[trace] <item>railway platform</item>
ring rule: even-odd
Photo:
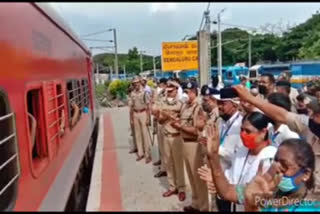
[[[100,113],[98,138],[97,139],[96,151],[89,193],[86,207],[86,211],[182,211],[184,206],[191,204],[191,198],[189,182],[187,180],[186,196],[186,200],[182,202],[179,201],[177,196],[173,196],[165,198],[161,195],[166,191],[169,186],[166,177],[154,178],[154,174],[158,172],[158,166],[153,166],[152,163],[146,164],[144,161],[136,162],[136,154],[129,154],[130,146],[129,111],[127,107],[122,108],[106,109],[102,109]],[[152,148],[153,163],[158,160],[158,153],[157,142]]]

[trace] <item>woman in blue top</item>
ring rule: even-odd
[[[275,156],[274,162],[268,171],[263,175],[261,163],[257,175],[246,185],[233,185],[229,184],[219,163],[219,156],[217,152],[219,149],[219,134],[216,124],[207,128],[207,149],[208,163],[212,173],[212,178],[215,188],[220,196],[225,200],[240,204],[244,204],[246,211],[320,211],[320,203],[308,198],[308,192],[313,188],[314,182],[313,174],[315,166],[315,155],[310,145],[304,141],[299,139],[289,139],[282,142]],[[208,185],[212,188],[213,185]]]

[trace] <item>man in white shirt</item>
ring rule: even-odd
[[[300,138],[298,134],[290,129],[286,124],[278,123],[280,122],[275,121],[273,125],[270,125],[268,129],[269,131],[269,138],[271,141],[273,146],[277,147],[285,140],[292,138]],[[268,102],[275,105],[283,108],[290,112],[291,109],[291,102],[289,97],[281,93],[273,93],[268,96]]]
[[[224,89],[220,89],[220,95],[213,95],[218,101],[219,114],[221,118],[219,122],[220,140],[221,144],[219,150],[219,154],[221,158],[221,166],[224,171],[232,167],[232,161],[234,156],[240,148],[244,147],[241,140],[240,135],[242,121],[243,117],[239,111],[239,106],[240,102],[238,98],[230,96],[231,97],[225,96]],[[225,201],[219,198],[219,195],[216,200],[219,211],[230,211],[231,205],[230,201]]]

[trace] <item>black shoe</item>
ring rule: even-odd
[[[182,209],[186,212],[200,212],[200,210],[196,209],[191,206],[186,206]]]
[[[155,166],[161,165],[161,160],[158,161],[152,164]]]
[[[154,175],[155,178],[164,177],[162,176],[167,176],[167,172],[165,171],[159,171],[158,173]]]

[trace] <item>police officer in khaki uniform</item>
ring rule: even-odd
[[[138,152],[137,151],[137,146],[134,132],[133,119],[134,118],[130,117],[130,126],[132,139],[133,143],[132,148],[129,152],[130,154]],[[128,105],[130,109],[130,113],[132,110],[131,108],[132,104],[131,106],[132,101],[131,94],[132,96],[132,92],[134,89],[133,84],[131,83],[128,90]]]
[[[144,90],[140,83],[140,78],[135,78],[132,82],[134,86],[134,89],[131,96],[130,113],[131,121],[133,121],[134,131],[137,145],[138,149],[138,154],[137,161],[139,161],[145,157],[146,162],[147,164],[151,162],[151,152],[150,143],[151,139],[148,131],[148,127],[147,127],[150,123],[149,112],[150,98],[148,94]]]
[[[179,201],[185,201],[185,183],[183,163],[183,157],[182,150],[183,148],[181,135],[179,130],[170,125],[174,122],[179,119],[181,109],[183,104],[179,99],[177,95],[177,91],[179,87],[179,84],[173,81],[169,81],[167,88],[167,95],[162,104],[160,110],[159,122],[163,124],[163,133],[164,155],[164,160],[167,172],[168,180],[170,186],[169,190],[164,193],[162,197],[168,197],[174,194],[178,194]]]
[[[202,102],[202,108],[204,111],[204,115],[198,117],[197,123],[197,127],[199,131],[198,138],[198,142],[201,143],[202,153],[204,157],[204,161],[205,165],[201,167],[203,167],[209,169],[207,165],[208,161],[206,154],[207,154],[207,149],[206,145],[207,141],[207,135],[206,131],[205,131],[207,127],[213,124],[218,123],[219,117],[219,112],[218,105],[217,101],[213,95],[218,95],[219,93],[218,89],[211,88],[206,85],[205,85],[201,88]],[[209,211],[213,211],[213,205],[215,205],[215,192],[210,192],[213,194],[208,194],[209,207]],[[206,185],[210,185],[209,183]],[[201,175],[200,173],[199,176]]]
[[[157,135],[158,146],[159,150],[159,161],[156,162],[152,165],[160,165],[160,170],[154,177],[158,178],[163,176],[167,176],[164,160],[163,135],[163,129],[162,124],[160,124],[158,120],[160,107],[166,95],[166,90],[167,80],[166,78],[162,78],[159,82],[154,98],[154,103],[152,109],[152,113],[154,117],[154,128]]]
[[[197,173],[198,168],[199,168],[204,164],[202,154],[201,148],[201,144],[197,142],[198,134],[198,130],[196,127],[197,116],[202,114],[202,110],[201,106],[197,101],[198,90],[196,82],[192,81],[184,85],[183,88],[187,96],[186,102],[183,106],[181,112],[181,117],[179,122],[173,123],[173,126],[178,129],[179,129],[183,139],[183,155],[185,163],[187,173],[190,183],[192,191],[192,202],[191,206],[184,207],[184,211],[188,212],[191,211],[208,211],[208,192],[206,184],[203,180],[202,181]]]

